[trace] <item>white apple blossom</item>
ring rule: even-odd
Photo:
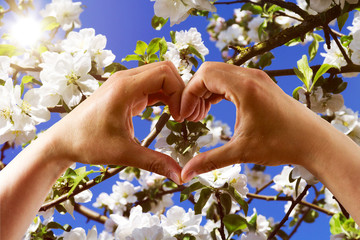
[[[236,8],[238,9],[234,9],[234,12],[235,20],[238,24],[239,23],[245,20],[246,19],[250,19],[252,14],[252,12],[247,10],[243,10],[240,8]]]
[[[337,129],[347,135],[348,134],[352,132],[358,124],[358,114],[357,112],[353,112],[351,109],[344,107],[342,109],[336,112],[335,113],[335,117],[331,122],[332,125]]]
[[[0,85],[0,96],[3,96],[0,100],[0,144],[1,144],[7,141],[13,142],[17,145],[25,143],[31,140],[35,137],[36,125],[40,123],[48,121],[50,118],[50,113],[47,108],[40,104],[40,97],[38,93],[38,89],[31,89],[26,92],[23,99],[21,97],[21,90],[20,85],[13,86],[13,82],[10,78],[5,82],[4,86]]]
[[[252,42],[260,42],[260,40],[266,40],[264,39],[260,39],[259,36],[259,31],[258,31],[260,26],[264,21],[264,19],[260,17],[262,16],[258,16],[254,18],[253,18],[248,24],[249,31],[247,32],[248,36]]]
[[[344,57],[335,41],[336,40],[332,40],[330,46],[332,48],[328,49],[326,44],[324,44],[324,51],[325,49],[326,53],[321,53],[319,54],[325,58],[323,64],[327,64],[332,65],[340,69],[342,67],[347,65],[347,63]],[[347,55],[348,53],[348,49],[343,47],[343,48]]]
[[[332,2],[332,0],[311,0],[313,1],[309,1],[310,7],[311,8],[316,11],[318,12],[322,12],[326,10],[331,6]]]
[[[0,79],[5,81],[5,80],[9,78],[9,73],[11,72],[10,63],[10,58],[6,56],[0,56]]]
[[[303,167],[299,165],[294,165],[294,168],[292,173],[292,177],[295,179],[299,178],[300,177],[306,181],[308,185],[313,185],[319,182],[314,175],[311,174],[308,170]]]
[[[333,198],[333,194],[326,188],[325,189],[325,203],[324,208],[334,213],[338,213],[341,212],[341,209],[337,201]]]
[[[354,13],[354,18],[352,22],[352,26],[347,27],[348,29],[349,31],[350,29],[350,34],[353,34],[359,30],[360,30],[360,12],[358,11]]]
[[[289,217],[293,218],[296,217],[297,213],[300,211],[302,206],[299,204],[297,204],[293,209],[290,214]],[[285,214],[288,212],[292,204],[291,200],[290,202],[289,200],[284,206],[284,210]]]
[[[224,123],[220,121],[206,121],[206,126],[209,130],[209,131],[206,136],[201,136],[197,141],[200,147],[201,146],[211,147],[215,146],[220,143],[226,143],[227,141],[223,139],[230,139],[232,133],[228,124]]]
[[[90,231],[89,229],[87,236],[84,229],[79,227],[71,230],[68,232],[64,232],[61,237],[63,237],[64,240],[97,240],[97,230],[95,224]]]
[[[164,231],[162,227],[160,226],[153,226],[151,227],[137,228],[133,231],[131,236],[126,237],[126,240],[176,240],[176,238],[175,237],[167,236],[164,235]]]
[[[139,187],[134,187],[134,185],[128,182],[118,182],[117,180],[116,185],[113,185],[112,190],[113,191],[110,195],[110,196],[114,201],[114,205],[110,205],[109,208],[115,213],[122,213],[127,203],[132,203],[136,202],[137,198],[134,194],[141,188]]]
[[[181,31],[175,33],[175,43],[169,42],[167,43],[168,47],[168,51],[164,55],[164,59],[172,62],[178,70],[184,81],[186,83],[191,79],[192,75],[191,71],[194,64],[189,60],[193,55],[189,48],[194,48],[197,52],[203,56],[208,55],[209,51],[204,44],[202,40],[201,34],[198,32],[196,28],[190,28],[189,31]]]
[[[34,219],[29,226],[25,233],[23,237],[23,240],[30,240],[32,239],[31,234],[33,232],[35,232],[38,228],[41,222],[40,217],[38,216],[34,218]]]
[[[246,45],[247,43],[245,36],[245,29],[237,24],[234,24],[230,26],[225,30],[220,32],[218,36],[218,40],[216,43],[216,47],[220,50],[222,50],[227,46],[231,44],[238,45]]]
[[[312,110],[317,113],[324,113],[327,111],[335,112],[339,110],[343,107],[344,103],[343,95],[339,94],[324,93],[322,88],[321,87],[317,87],[312,90],[310,97],[311,109]],[[298,92],[300,102],[307,104],[307,100],[305,94],[306,92],[304,88],[300,88]]]
[[[95,35],[95,30],[92,28],[85,28],[87,29],[82,29],[78,32],[70,32],[65,40],[62,41],[61,45],[63,49],[67,52],[74,54],[80,52],[89,53],[92,61],[96,63],[97,72],[102,75],[103,71],[103,68],[109,65],[114,61],[115,57],[111,50],[105,50],[107,40],[105,36],[100,34]]]
[[[154,0],[150,1],[155,1],[154,8],[154,12],[156,16],[161,17],[165,19],[170,18],[170,22],[171,26],[179,23],[185,20],[189,15],[190,10],[194,8],[200,10],[215,12],[216,8],[207,0]]]
[[[246,217],[246,218],[249,222],[256,214],[256,227],[255,231],[249,231],[245,234],[241,236],[241,240],[258,240],[256,239],[262,240],[266,240],[267,238],[267,233],[271,230],[270,226],[270,222],[267,220],[265,216],[258,214],[257,213],[255,208],[253,209],[254,213],[250,216]]]
[[[115,232],[115,239],[118,240],[122,240],[131,235],[135,229],[139,228],[140,229],[146,227],[152,227],[157,225],[158,227],[160,224],[160,218],[154,215],[153,217],[150,213],[144,213],[142,212],[142,208],[141,206],[137,206],[131,209],[129,218],[127,218],[117,214],[111,214],[110,217],[114,222],[118,225]]]
[[[246,194],[248,193],[247,183],[247,179],[245,175],[244,174],[240,174],[241,168],[240,164],[235,164],[237,165],[229,166],[211,171],[206,173],[200,174],[198,177],[199,182],[207,186],[212,186],[210,187],[218,188],[222,187],[225,183],[227,183],[235,188],[243,198],[246,198]]]
[[[352,52],[351,56],[351,60],[352,60],[354,64],[360,64],[360,30],[357,30],[357,31],[353,33],[353,39],[350,44],[349,47],[350,48]],[[360,22],[359,23],[360,25]]]
[[[55,17],[57,21],[61,26],[64,31],[68,31],[73,28],[78,28],[82,25],[79,18],[80,14],[83,10],[81,6],[82,2],[72,2],[72,0],[52,0],[52,2],[46,5],[45,9],[44,9],[40,11],[41,15],[45,18],[46,17],[51,16]]]
[[[93,195],[91,191],[91,190],[88,189],[79,193],[74,196],[74,199],[76,203],[86,203],[91,201]]]
[[[286,196],[291,196],[295,199],[304,189],[306,185],[306,181],[303,179],[301,179],[299,184],[298,187],[298,192],[297,190],[298,195],[295,195],[296,180],[292,182],[289,181],[289,176],[293,168],[288,166],[284,166],[282,171],[281,174],[276,175],[273,179],[274,181],[274,185],[270,188],[272,188],[279,192],[283,192]]]
[[[173,207],[169,209],[166,213],[166,217],[165,215],[161,215],[161,224],[166,232],[170,235],[173,236],[177,234],[184,234],[188,233],[193,235],[197,235],[200,231],[200,224],[202,219],[202,215],[195,215],[194,211],[190,208],[186,213],[184,209],[178,206],[173,206]]]
[[[246,164],[245,167],[245,174],[247,177],[247,181],[250,186],[254,188],[260,188],[262,187],[270,181],[271,177],[269,174],[266,174],[262,171],[250,170]]]
[[[99,86],[98,81],[88,74],[91,69],[91,58],[89,53],[78,53],[73,56],[70,53],[64,52],[60,54],[52,52],[46,52],[41,55],[44,61],[40,66],[44,69],[40,73],[40,78],[43,84],[42,88],[46,91],[45,96],[50,98],[53,105],[57,104],[61,99],[65,102],[67,106],[71,108],[77,106],[83,97],[91,95]]]
[[[100,193],[96,200],[93,204],[94,207],[99,208],[113,206],[115,205],[115,203],[114,199],[110,197],[111,196],[104,192],[103,192],[101,193]]]

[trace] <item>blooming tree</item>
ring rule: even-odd
[[[281,172],[273,176],[268,175],[266,166],[237,164],[199,175],[186,184],[178,185],[162,176],[139,169],[125,166],[86,166],[69,168],[56,182],[33,222],[24,235],[24,239],[234,239],[290,239],[303,222],[315,224],[319,214],[331,215],[330,228],[333,239],[360,239],[360,230],[346,211],[326,188],[301,166],[284,166]],[[347,86],[347,79],[356,77],[360,71],[360,4],[358,0],[317,0],[309,1],[255,0],[227,1],[205,0],[152,0],[154,4],[153,28],[159,31],[168,21],[173,25],[185,21],[189,14],[209,19],[207,32],[227,63],[250,68],[264,69],[272,64],[274,49],[302,45],[309,51],[301,55],[294,69],[265,70],[275,82],[278,76],[291,75],[301,85],[293,90],[293,97],[328,121],[336,128],[360,144],[360,124],[357,113],[345,106],[341,93]],[[32,0],[22,1],[6,0],[7,4],[0,8],[0,17],[6,26],[9,16],[26,19],[19,26],[28,26],[20,30],[3,32],[0,51],[0,119],[1,169],[5,167],[4,159],[6,150],[20,145],[25,146],[41,134],[36,125],[49,121],[52,113],[59,113],[64,116],[92,94],[113,72],[125,70],[125,66],[115,60],[115,55],[106,48],[106,37],[89,28],[81,29],[80,15],[83,10],[82,3],[69,0],[53,0],[40,11],[33,9]],[[160,105],[146,107],[140,118],[152,122],[150,133],[140,144],[146,148],[155,140],[155,150],[171,156],[183,166],[203,148],[216,146],[231,140],[230,126],[209,115],[200,122],[176,122],[169,116],[167,106]],[[138,40],[133,54],[122,56],[122,62],[135,61],[140,65],[161,61],[172,61],[185,83],[189,82],[209,51],[196,27],[177,32],[170,32],[170,36],[155,38],[148,43]],[[87,232],[83,229],[59,224],[53,215],[55,211],[72,214],[76,211],[93,220],[103,223],[105,227],[100,234],[94,226]],[[264,216],[253,207],[252,213],[248,210],[253,199],[284,202],[284,218],[279,222]],[[111,177],[118,179],[111,192],[93,196],[91,188]],[[225,4],[234,6],[233,15],[226,18],[215,13]],[[193,208],[185,209],[180,205],[174,205],[173,199],[180,196],[180,202],[187,201],[193,204]],[[32,24],[31,19],[26,17],[33,12],[39,13],[40,25]],[[102,215],[80,204],[93,200],[93,208],[103,209]],[[314,65],[310,62],[318,55],[324,58],[322,65]],[[260,194],[270,188],[278,193],[273,196]],[[36,39],[28,38],[25,32],[30,29],[30,35]],[[283,227],[287,220],[291,230]],[[54,229],[61,230],[61,234],[54,234]],[[19,31],[26,35],[18,37]]]

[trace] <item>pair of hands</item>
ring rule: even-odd
[[[312,145],[317,140],[308,138],[312,135],[312,128],[307,125],[311,121],[311,125],[322,125],[323,121],[301,104],[284,93],[263,71],[243,68],[223,63],[204,63],[200,68],[186,87],[173,64],[169,62],[161,62],[147,65],[137,68],[115,73],[90,97],[59,122],[52,127],[50,131],[54,137],[54,148],[62,158],[69,162],[79,162],[91,164],[111,164],[132,166],[152,171],[170,178],[178,184],[189,181],[194,176],[214,169],[237,163],[255,163],[265,165],[275,165],[293,163],[303,165]],[[234,135],[228,143],[220,147],[198,155],[191,160],[182,169],[175,160],[166,155],[141,146],[134,141],[134,132],[132,122],[132,117],[142,112],[145,107],[160,101],[168,105],[171,114],[176,121],[181,122],[185,119],[192,121],[198,121],[205,117],[211,106],[223,99],[231,101],[235,104],[237,111]]]

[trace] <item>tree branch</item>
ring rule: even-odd
[[[170,115],[166,113],[163,113],[159,119],[155,126],[151,131],[149,135],[142,141],[141,145],[145,147],[148,147],[156,137],[161,131],[162,129],[165,125],[169,119],[170,117]]]
[[[292,201],[294,200],[290,197],[269,196],[263,195],[261,195],[249,193],[247,195],[248,198],[252,198],[257,199],[269,201]],[[334,213],[318,206],[314,204],[304,201],[303,201],[298,202],[302,205],[306,206],[318,211],[326,214],[330,216],[334,215]]]
[[[327,73],[334,74],[348,73],[355,72],[360,72],[360,65],[359,65],[351,64],[353,65],[348,65],[343,67],[339,70],[335,68],[332,68],[327,71]],[[265,71],[270,77],[283,76],[296,75],[293,69],[281,69],[279,70],[265,70]],[[316,73],[320,67],[322,65],[313,65],[315,66],[311,66],[311,69]]]
[[[317,27],[323,26],[324,24],[329,22],[338,17],[342,14],[340,6],[335,6],[323,13],[316,15],[309,15],[301,24],[285,29],[275,36],[263,42],[258,43],[252,47],[248,47],[244,48],[238,47],[239,54],[232,58],[227,63],[236,65],[240,66],[253,57],[257,56],[283,45],[293,39],[299,37],[303,36]],[[358,4],[350,4],[349,7],[349,11],[353,10],[354,8],[358,7]]]
[[[289,216],[296,205],[301,202],[301,201],[306,194],[306,193],[311,187],[311,185],[307,185],[301,194],[297,197],[295,201],[293,201],[290,207],[282,220],[271,233],[268,238],[268,240],[272,240],[280,229],[288,219],[289,217]]]
[[[100,223],[105,224],[105,223],[108,218],[109,217],[100,214],[84,206],[77,203],[75,203],[74,206],[74,210],[88,218],[89,221],[90,219],[96,221]]]

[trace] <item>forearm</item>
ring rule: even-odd
[[[35,216],[39,208],[45,199],[51,187],[59,176],[72,164],[64,159],[59,159],[60,156],[55,142],[49,133],[44,133],[42,136],[27,147],[10,162],[0,173],[0,239],[20,239]]]
[[[326,123],[326,129],[320,130],[317,133],[322,134],[321,138],[317,139],[318,144],[314,146],[312,157],[309,157],[305,167],[315,175],[334,195],[341,203],[359,225],[360,221],[360,206],[359,202],[360,198],[360,191],[358,178],[360,170],[360,147],[345,135]]]

